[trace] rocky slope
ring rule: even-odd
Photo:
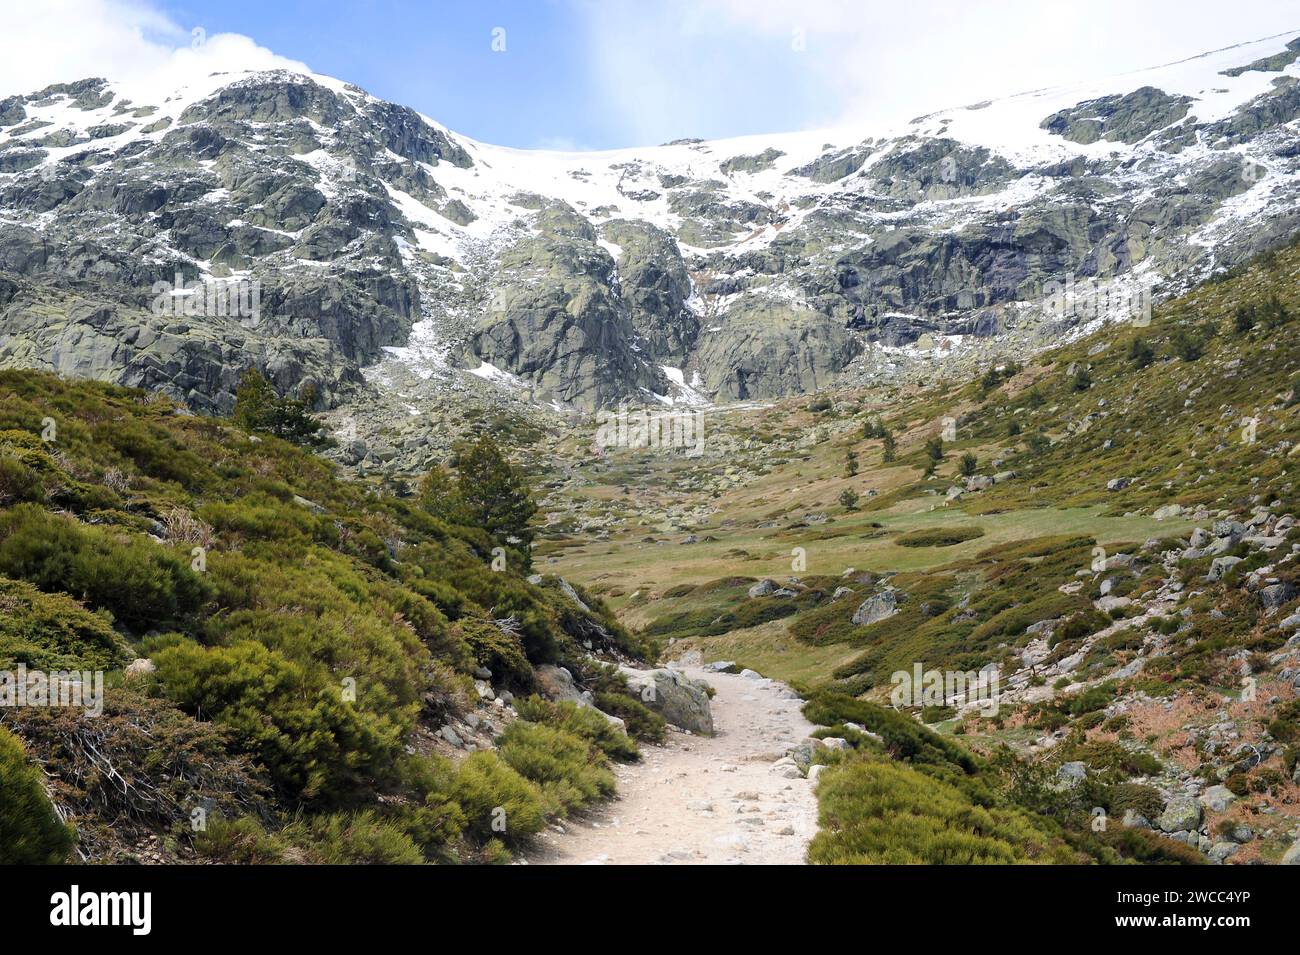
[[[829,130],[590,153],[519,151],[473,142],[414,112],[327,77],[282,72],[221,74],[133,101],[106,80],[83,80],[0,101],[0,366],[32,366],[159,389],[200,410],[228,411],[241,370],[257,365],[284,391],[314,383],[325,406],[344,404],[362,431],[423,429],[448,401],[589,410],[621,403],[735,401],[814,391],[836,382],[906,377],[938,360],[976,360],[1027,348],[1108,315],[1127,315],[1135,287],[1163,294],[1248,257],[1300,225],[1299,40],[1284,35],[1089,86],[1047,90],[922,116],[898,131]],[[1062,307],[1050,283],[1116,282],[1126,294]]]

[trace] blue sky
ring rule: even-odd
[[[478,0],[474,2],[432,2],[296,0],[191,0],[159,4],[178,24],[202,26],[209,34],[235,31],[282,55],[308,63],[314,70],[353,82],[380,97],[413,106],[453,129],[484,141],[506,145],[597,148],[631,144],[649,134],[656,141],[695,135],[712,137],[800,127],[817,107],[818,85],[791,53],[786,38],[736,33],[727,38],[727,56],[719,58],[708,35],[679,39],[694,55],[675,45],[671,58],[693,58],[702,82],[714,86],[712,96],[744,84],[748,89],[724,110],[710,110],[698,129],[690,120],[691,112],[683,103],[682,123],[663,124],[655,134],[610,96],[595,23],[607,21],[598,4],[557,0]],[[634,62],[622,81],[636,85]],[[666,36],[658,29],[646,41]]]
[[[0,47],[0,95],[33,91],[50,83],[92,76],[123,80],[162,70],[188,50],[195,27],[230,41],[211,45],[204,69],[266,68],[284,58],[361,86],[377,96],[413,107],[460,133],[501,145],[585,149],[652,144],[683,137],[713,138],[853,124],[870,134],[932,111],[1032,89],[1105,77],[1300,28],[1297,0],[1253,0],[1248,6],[1209,0],[640,0],[25,0],[8,10]]]

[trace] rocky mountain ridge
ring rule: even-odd
[[[160,389],[199,410],[229,411],[242,369],[256,365],[283,391],[315,385],[323,407],[341,407],[361,431],[422,425],[453,401],[585,412],[615,405],[760,400],[850,383],[932,374],[936,362],[989,363],[1130,312],[1135,291],[1160,297],[1268,247],[1300,225],[1300,39],[1278,36],[1090,86],[1041,91],[928,115],[884,136],[839,129],[581,154],[520,150],[483,145],[335,79],[284,72],[213,75],[135,103],[107,80],[87,79],[0,102],[0,362]],[[199,293],[225,282],[258,304],[251,315],[213,308]],[[1082,302],[1053,297],[1052,288],[1077,287]]]

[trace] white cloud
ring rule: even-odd
[[[65,82],[98,75],[124,84],[132,98],[144,99],[150,90],[170,89],[211,72],[282,68],[306,72],[306,65],[280,57],[244,36],[228,34],[207,35],[182,26],[144,0],[28,0],[20,8],[7,11],[0,61],[0,96],[36,91],[54,82]]]
[[[1078,0],[1074,2],[929,0],[870,2],[866,0],[662,0],[651,5],[634,0],[574,0],[586,24],[593,79],[613,117],[622,119],[628,135],[651,142],[673,135],[708,135],[734,124],[742,110],[747,123],[763,112],[744,100],[755,93],[742,82],[747,75],[762,92],[778,125],[752,132],[780,131],[796,113],[803,128],[849,124],[875,129],[933,111],[1038,88],[1095,79],[1154,66],[1229,45],[1300,28],[1300,13],[1293,0],[1256,0],[1248,6],[1233,6],[1218,0]]]

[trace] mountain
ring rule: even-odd
[[[1147,294],[1162,298],[1273,245],[1300,225],[1300,39],[1279,36],[1088,85],[1045,90],[930,114],[892,131],[826,130],[578,154],[510,149],[474,142],[413,111],[326,76],[285,72],[219,74],[143,95],[102,79],[83,79],[0,101],[0,367],[32,367],[159,390],[200,411],[229,412],[242,370],[256,366],[283,392],[314,385],[320,407],[342,409],[342,430],[390,442],[399,457],[454,405],[588,412],[620,403],[725,403],[812,392],[830,385],[909,380],[952,362],[978,364],[1028,352],[1104,317],[1124,317]]]

